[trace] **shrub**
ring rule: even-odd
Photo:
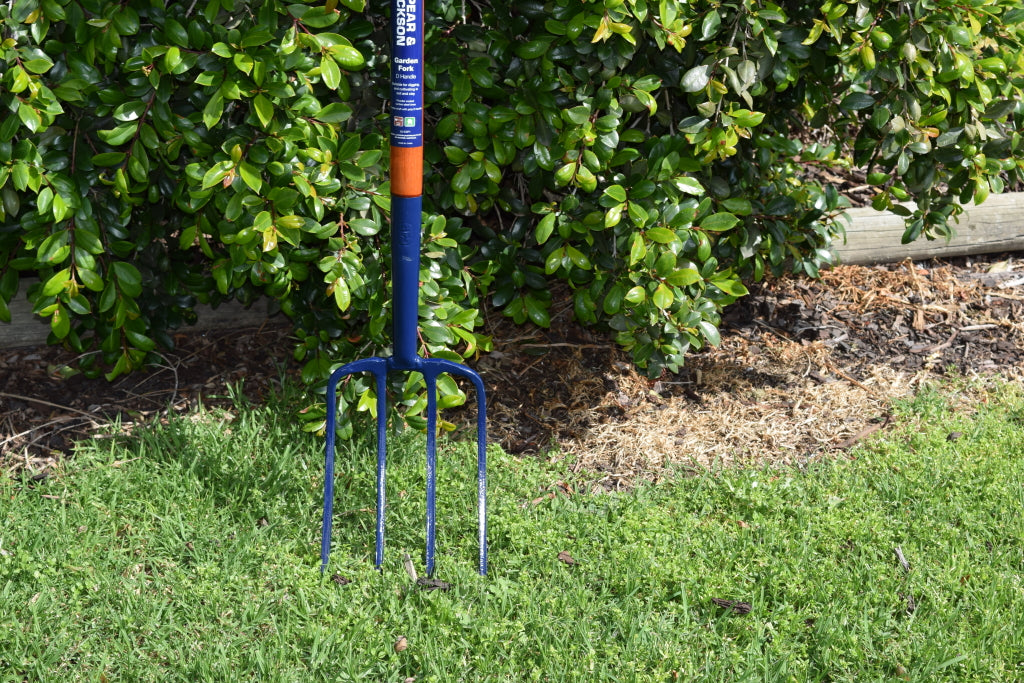
[[[428,121],[421,318],[423,353],[460,360],[489,348],[478,311],[485,297],[519,323],[549,324],[553,291],[566,292],[577,320],[614,329],[618,340],[651,375],[678,369],[687,351],[717,342],[720,310],[747,292],[743,282],[788,270],[814,275],[832,260],[829,249],[847,201],[814,170],[863,167],[878,191],[873,204],[907,216],[906,240],[949,235],[962,205],[1020,179],[1021,10],[1011,0],[894,2],[647,2],[643,0],[458,2],[431,0],[427,44]],[[15,0],[0,8],[0,101],[9,113],[0,124],[0,320],[26,271],[42,278],[26,292],[37,314],[51,320],[51,341],[84,353],[83,369],[112,377],[140,365],[200,303],[270,296],[293,321],[306,381],[317,383],[337,364],[388,346],[387,22],[385,8],[358,0],[299,2],[220,0],[163,3],[84,0]],[[370,385],[357,377],[345,386],[345,400],[372,411]],[[422,410],[414,381],[399,388],[411,415]],[[442,406],[463,400],[454,382],[442,385]]]

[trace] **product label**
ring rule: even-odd
[[[422,0],[392,0],[392,27],[391,102],[391,145],[398,147],[422,147],[423,78],[422,11]]]

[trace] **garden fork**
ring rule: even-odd
[[[327,389],[327,410],[324,500],[321,557],[321,572],[327,567],[330,550],[333,502],[335,442],[337,411],[336,386],[344,376],[360,372],[370,372],[376,380],[377,417],[376,524],[375,565],[379,570],[383,560],[386,500],[385,496],[387,407],[386,388],[388,374],[394,372],[420,372],[424,378],[427,393],[426,458],[426,573],[433,576],[436,533],[436,489],[437,377],[443,373],[467,378],[474,386],[477,399],[477,437],[479,574],[487,574],[486,517],[486,402],[483,382],[478,374],[467,366],[443,359],[422,358],[418,353],[418,309],[423,171],[423,0],[391,0],[391,205],[393,328],[392,356],[367,358],[348,363],[331,373]]]

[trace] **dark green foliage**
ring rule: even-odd
[[[467,3],[431,0],[427,33],[428,141],[421,318],[423,353],[459,360],[488,347],[477,330],[484,296],[517,321],[549,325],[553,292],[564,292],[578,320],[615,329],[620,343],[653,375],[680,367],[686,351],[717,342],[720,309],[746,293],[743,282],[787,269],[814,275],[826,264],[845,201],[807,169],[858,165],[879,189],[874,205],[907,215],[907,240],[948,235],[961,203],[981,200],[1021,173],[1017,113],[1024,66],[1018,32],[1024,12],[1009,0],[954,2],[659,2],[632,0]],[[228,0],[175,3],[19,0],[0,7],[0,192],[0,320],[26,271],[42,279],[27,292],[38,314],[51,320],[52,340],[86,353],[85,369],[115,376],[136,366],[202,303],[271,296],[294,321],[307,381],[318,382],[334,366],[388,345],[387,21],[384,3],[347,0],[306,3]],[[345,388],[346,400],[372,410],[368,385],[355,378]],[[422,410],[412,381],[402,392],[412,415]],[[462,402],[456,385],[442,386],[442,406]]]

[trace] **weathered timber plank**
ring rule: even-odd
[[[908,258],[917,260],[1009,251],[1024,250],[1024,192],[990,196],[981,206],[969,206],[955,226],[957,235],[952,241],[920,239],[906,246],[900,243],[905,227],[904,219],[890,212],[879,212],[869,208],[856,208],[848,212],[852,222],[847,229],[847,243],[834,245],[834,250],[843,264],[862,265],[901,261]]]
[[[13,321],[8,324],[0,323],[0,348],[13,348],[23,346],[32,346],[45,344],[50,330],[49,323],[32,314],[32,307],[22,293],[35,281],[28,279],[22,281],[19,295],[9,303]],[[268,301],[259,301],[248,308],[237,302],[232,301],[222,304],[215,309],[208,306],[200,305],[196,307],[198,319],[195,325],[183,327],[180,331],[189,331],[213,329],[227,329],[259,326],[269,319]]]

